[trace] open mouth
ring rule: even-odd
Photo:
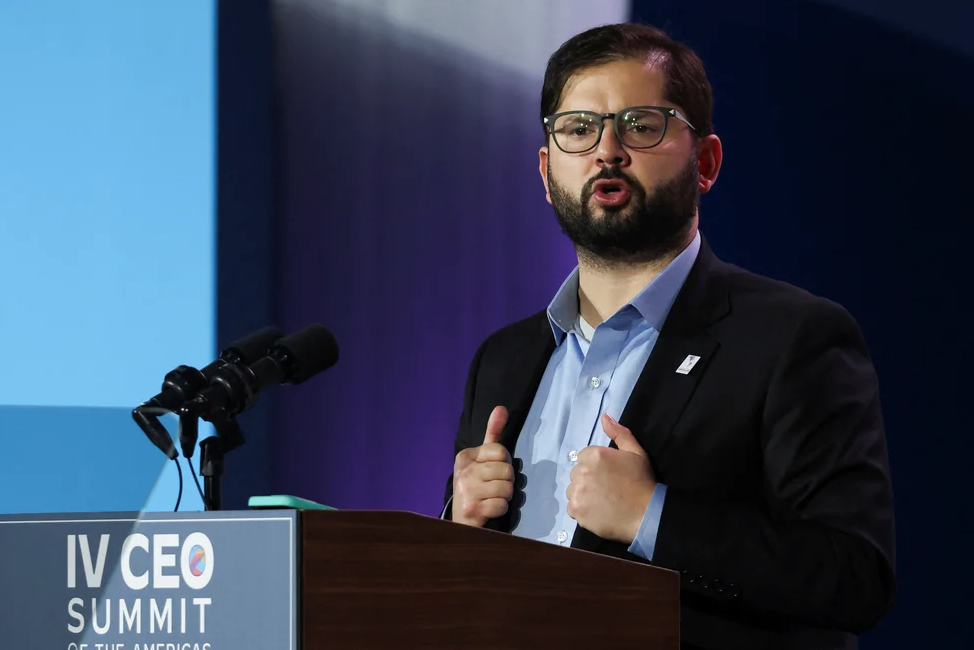
[[[612,179],[610,180],[599,180],[593,186],[593,198],[600,204],[604,206],[614,207],[623,205],[628,202],[631,195],[631,191],[629,186],[624,180]]]

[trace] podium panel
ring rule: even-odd
[[[55,650],[293,650],[297,647],[297,513],[293,511],[258,511],[250,512],[153,514],[123,513],[11,516],[0,516],[0,631],[4,647]]]

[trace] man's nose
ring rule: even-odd
[[[597,158],[597,163],[601,166],[611,165],[618,166],[629,166],[631,159],[628,151],[622,144],[616,136],[615,132],[611,125],[607,125],[604,129],[598,146],[596,150]]]

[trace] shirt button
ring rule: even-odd
[[[590,380],[590,386],[594,389],[595,389],[599,388],[601,384],[601,379],[597,376],[593,376]]]
[[[564,531],[559,531],[557,534],[557,538],[558,542],[565,542],[567,539],[567,533]]]
[[[578,456],[578,452],[577,450],[573,450],[569,452],[568,457],[571,462],[577,462]]]

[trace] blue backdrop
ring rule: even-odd
[[[175,466],[149,444],[129,416],[130,409],[157,392],[164,374],[180,363],[205,364],[215,356],[215,6],[213,0],[85,1],[36,0],[0,3],[0,78],[4,79],[0,109],[0,276],[2,283],[0,402],[0,512],[28,512],[172,509],[177,498]],[[184,494],[185,508],[201,506],[195,489]]]

